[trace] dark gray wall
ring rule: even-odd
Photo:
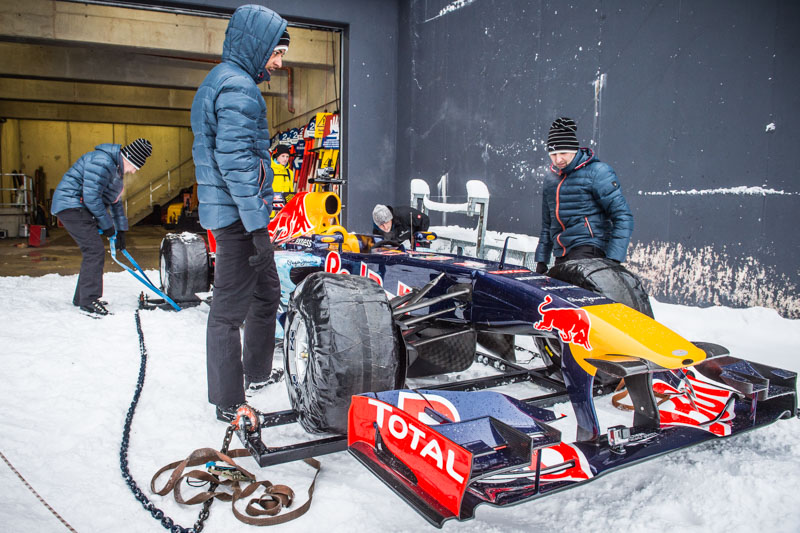
[[[396,202],[408,202],[410,178],[425,178],[433,189],[441,174],[449,173],[449,194],[464,194],[467,179],[484,179],[492,193],[488,229],[538,235],[540,228],[540,190],[549,160],[542,147],[550,122],[559,115],[571,116],[579,123],[578,139],[616,169],[635,217],[636,229],[627,264],[645,277],[652,295],[672,302],[774,307],[789,317],[800,318],[800,231],[800,180],[795,169],[793,147],[800,143],[800,72],[796,55],[800,39],[800,3],[791,1],[714,0],[692,2],[641,0],[619,1],[563,1],[473,0],[410,0],[400,4]]]

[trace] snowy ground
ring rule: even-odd
[[[83,316],[70,304],[76,276],[1,277],[0,336],[3,377],[0,392],[0,451],[38,492],[76,531],[162,531],[161,527],[134,498],[119,473],[119,450],[123,422],[135,388],[140,359],[134,315],[140,285],[126,272],[105,275],[105,294],[115,315],[96,320]],[[800,477],[800,420],[793,419],[741,436],[702,445],[603,477],[593,483],[511,508],[479,507],[475,521],[446,523],[444,530],[471,532],[556,531],[653,531],[800,532],[800,507],[796,503]],[[205,325],[208,308],[204,306],[180,312],[142,311],[141,317],[149,358],[146,381],[134,422],[129,454],[131,473],[151,500],[186,528],[196,521],[198,507],[179,507],[170,495],[162,498],[149,493],[150,478],[163,464],[183,458],[195,448],[220,446],[225,426],[214,419],[213,408],[206,401],[205,368]],[[427,523],[346,452],[321,457],[323,467],[310,511],[298,520],[272,528],[276,531],[312,531],[324,526],[327,532],[362,531],[433,531]],[[715,342],[727,346],[733,354],[800,372],[800,321],[785,320],[769,309],[700,309],[653,302],[657,318],[689,339]],[[4,531],[43,532],[67,530],[2,462],[0,482],[4,488],[0,506],[0,522]],[[314,472],[302,463],[282,465],[259,470],[248,457],[242,465],[274,483],[287,483],[295,489],[300,504]],[[205,531],[230,532],[254,530],[236,520],[225,502],[214,503]],[[274,410],[288,408],[285,389],[280,383],[252,400],[257,407]],[[287,443],[303,434],[297,427],[285,427],[266,435],[268,445]],[[606,403],[599,406],[601,421],[621,416]]]

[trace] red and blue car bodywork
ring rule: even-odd
[[[370,236],[349,233],[338,225],[339,199],[332,194],[298,193],[272,221],[269,228],[274,241],[285,246],[275,254],[285,299],[309,272],[320,271],[372,278],[393,298],[425,289],[428,303],[424,310],[413,304],[396,312],[406,368],[414,363],[418,320],[433,318],[455,335],[470,331],[549,337],[561,344],[562,400],[572,405],[575,435],[561,436],[560,417],[551,410],[553,396],[517,400],[499,392],[404,389],[353,395],[348,418],[346,444],[352,454],[433,524],[440,527],[448,518],[470,519],[479,503],[501,506],[519,503],[584,483],[614,470],[706,441],[732,436],[797,415],[796,373],[730,356],[720,345],[687,340],[646,315],[600,295],[517,266],[419,249],[378,249]],[[594,377],[598,371],[624,379],[632,415],[627,426],[602,427],[596,411]],[[251,438],[249,446],[262,465],[277,462]],[[340,449],[334,440],[327,439],[325,451]]]
[[[474,516],[475,508],[484,502],[497,506],[513,505],[585,483],[607,473],[699,443],[745,432],[796,415],[795,374],[725,356],[688,369],[652,373],[654,390],[667,399],[658,406],[658,416],[641,425],[611,427],[596,438],[562,440],[562,434],[551,426],[559,417],[549,409],[536,407],[535,400],[521,401],[493,391],[467,392],[404,390],[354,396],[349,415],[348,448],[355,457],[431,523],[440,528],[447,519],[467,520]],[[767,387],[747,394],[709,376],[741,383],[758,381]],[[573,402],[576,415],[589,408]]]

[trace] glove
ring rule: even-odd
[[[537,262],[535,270],[537,274],[544,274],[547,272],[548,268],[546,263],[542,262]]]
[[[120,231],[116,233],[116,248],[118,251],[122,251],[126,249],[125,238],[125,233],[124,231]]]
[[[269,265],[274,262],[274,251],[272,243],[270,241],[268,232],[265,230],[260,230],[252,234],[252,241],[256,250],[256,254],[248,259],[249,264],[258,272],[265,270]]]
[[[114,226],[112,225],[111,227],[103,229],[100,229],[100,233],[108,238],[112,237],[116,234],[116,230]]]

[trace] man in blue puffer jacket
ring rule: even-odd
[[[82,254],[82,261],[77,284],[72,303],[88,314],[102,316],[109,314],[101,297],[103,290],[102,278],[104,266],[105,249],[100,234],[110,238],[115,237],[117,250],[126,249],[125,233],[128,229],[128,222],[120,199],[123,191],[123,176],[127,173],[134,173],[140,169],[152,152],[151,143],[145,139],[137,139],[125,147],[117,144],[101,144],[93,151],[83,155],[63,176],[53,195],[51,212],[57,216],[67,231],[77,243]]]
[[[267,228],[271,214],[273,176],[268,149],[270,143],[266,105],[257,84],[270,79],[270,72],[282,66],[282,58],[288,48],[287,22],[271,10],[259,5],[245,5],[236,9],[229,22],[223,48],[222,62],[210,71],[196,93],[191,110],[191,124],[194,135],[193,154],[196,172],[200,224],[214,234],[216,249],[213,299],[207,323],[207,373],[209,402],[216,405],[217,419],[229,422],[234,418],[236,411],[245,401],[245,387],[249,393],[282,378],[282,369],[272,370],[276,316],[280,297],[280,285]],[[240,340],[240,327],[244,323],[244,346]]]
[[[570,118],[562,117],[553,122],[549,132],[547,146],[552,164],[551,168],[552,174],[545,178],[542,195],[542,227],[535,255],[537,273],[546,273],[551,253],[555,255],[556,265],[568,260],[605,257],[621,264],[625,259],[633,228],[633,215],[621,191],[619,180],[611,166],[598,160],[589,148],[579,148],[576,134],[577,126]]]

